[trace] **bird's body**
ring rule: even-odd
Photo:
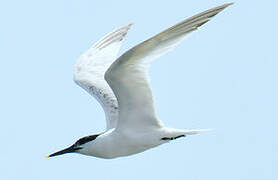
[[[164,133],[162,130],[158,130],[141,132],[120,132],[114,129],[112,129],[100,135],[93,141],[87,143],[87,148],[80,152],[82,154],[89,155],[97,157],[106,158],[112,158],[131,155],[144,151],[148,149],[160,145],[165,141],[160,140]]]
[[[178,44],[183,41],[185,36],[207,22],[214,16],[231,4],[226,4],[196,15],[181,22],[156,35],[132,48],[118,58],[116,57],[123,40],[131,24],[119,28],[107,35],[91,47],[88,51],[84,53],[76,63],[74,77],[75,82],[96,98],[102,106],[106,115],[107,127],[104,133],[83,137],[70,147],[58,152],[51,154],[49,157],[71,152],[103,158],[113,158],[131,155],[141,152],[181,137],[202,132],[203,130],[182,130],[165,127],[156,115],[154,106],[152,93],[149,84],[148,69],[152,61],[172,49]]]
[[[185,134],[190,133],[186,130],[171,129],[169,128],[162,127],[158,128],[144,130],[134,131],[118,131],[114,129],[109,130],[104,133],[99,135],[95,140],[86,143],[86,148],[81,149],[79,153],[92,156],[103,158],[113,158],[130,155],[142,152],[146,150],[157,146],[167,142],[176,138],[185,136]],[[172,137],[168,139],[162,139],[168,137]]]

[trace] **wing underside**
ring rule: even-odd
[[[184,37],[189,33],[196,30],[201,26],[207,22],[214,16],[231,4],[226,4],[206,11],[189,18],[171,27],[164,31],[141,43],[129,50],[117,59],[111,66],[105,74],[105,78],[109,84],[117,98],[119,105],[119,119],[117,128],[135,129],[157,127],[162,126],[161,122],[157,119],[154,107],[152,92],[149,85],[148,70],[151,62],[162,55],[171,50],[177,45],[184,40]]]
[[[115,128],[117,123],[118,117],[118,103],[116,98],[113,92],[105,80],[104,77],[105,72],[114,61],[121,46],[123,38],[124,38],[131,25],[132,24],[128,24],[113,31],[105,36],[95,44],[79,58],[75,66],[74,77],[74,81],[80,86],[96,98],[103,108],[106,116],[107,125],[107,129]]]

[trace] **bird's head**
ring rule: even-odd
[[[75,142],[74,144],[69,147],[62,150],[54,153],[47,156],[45,157],[47,158],[55,156],[64,154],[68,153],[72,153],[74,152],[79,153],[84,148],[85,144],[92,141],[96,139],[100,134],[96,134],[98,135],[93,135],[84,137]]]

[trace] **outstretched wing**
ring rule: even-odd
[[[173,26],[136,46],[126,52],[113,63],[105,74],[105,78],[116,96],[119,104],[119,120],[117,125],[117,129],[137,129],[156,128],[161,126],[161,122],[157,119],[154,107],[153,98],[148,79],[148,67],[153,60],[161,56],[172,49],[182,41],[187,34],[198,29],[202,25],[209,21],[214,16],[231,4],[226,4],[206,11],[189,18]]]
[[[116,126],[118,118],[118,103],[116,98],[111,89],[105,80],[104,77],[105,72],[113,62],[116,58],[124,37],[132,24],[128,24],[113,31],[105,36],[95,44],[79,58],[75,66],[74,75],[74,81],[80,86],[96,98],[102,106],[105,112],[107,125],[106,128],[109,129],[113,128]]]

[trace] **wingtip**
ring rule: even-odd
[[[224,3],[228,6],[234,4],[236,2],[228,2],[230,3]]]
[[[95,43],[92,47],[93,48],[101,49],[106,47],[108,45],[114,42],[118,41],[122,41],[130,28],[133,24],[134,23],[131,23],[127,24],[115,29],[111,32],[106,35],[101,39]]]
[[[225,8],[234,4],[234,2],[230,2],[230,3],[223,4],[223,5],[221,6]]]
[[[133,22],[126,25],[129,27],[130,27],[135,24]]]
[[[126,24],[119,28],[119,29],[123,28],[124,30],[126,27],[127,31],[134,23],[128,23],[130,24]]]
[[[134,23],[130,23],[125,25],[122,27],[127,29],[125,30],[128,31]]]

